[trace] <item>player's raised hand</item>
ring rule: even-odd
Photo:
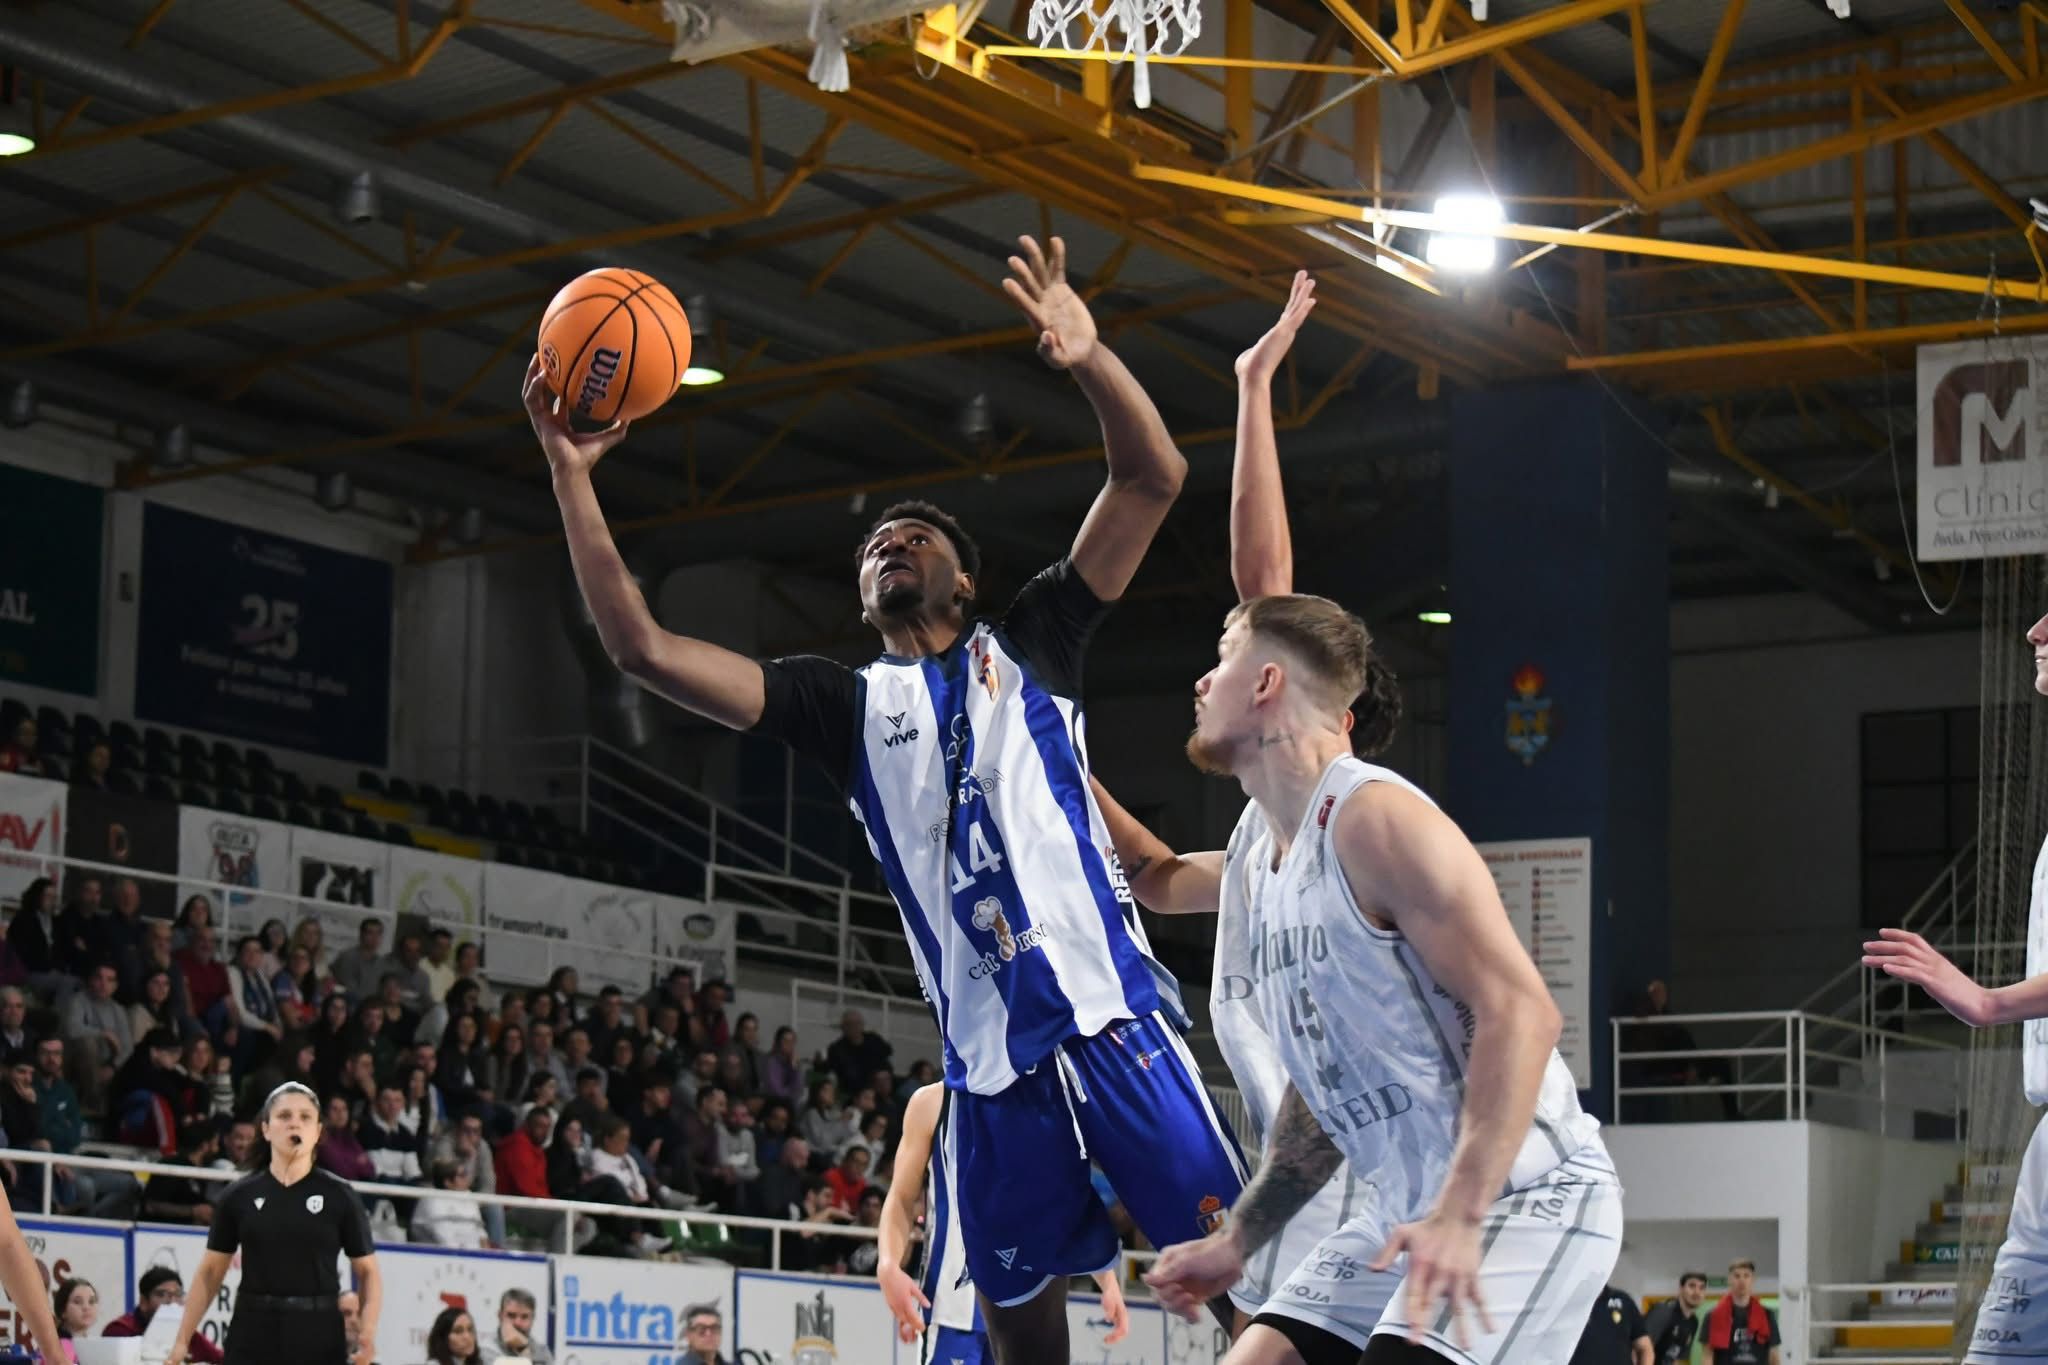
[[[1288,301],[1279,319],[1255,344],[1240,354],[1235,363],[1235,371],[1241,382],[1268,383],[1277,372],[1301,327],[1315,306],[1315,279],[1305,270],[1298,270],[1294,276]]]
[[[582,434],[571,427],[567,411],[548,387],[540,358],[537,354],[530,362],[523,384],[522,397],[534,431],[554,473],[558,475],[588,471],[611,449],[626,437],[631,424],[617,421],[600,431]]]
[[[1865,942],[1862,966],[1882,970],[1888,975],[1923,989],[1954,1016],[1975,1028],[1995,1022],[1991,991],[1975,982],[1919,934],[1901,929],[1881,928],[1879,939]]]
[[[1483,1333],[1491,1334],[1493,1328],[1480,1293],[1479,1272],[1481,1257],[1479,1224],[1434,1212],[1420,1221],[1398,1226],[1368,1268],[1377,1271],[1387,1270],[1404,1251],[1408,1257],[1404,1310],[1409,1324],[1408,1342],[1418,1344],[1436,1314],[1438,1300],[1446,1300],[1451,1319],[1453,1341],[1463,1348],[1470,1341],[1462,1311],[1468,1305],[1476,1314]]]
[[[1116,1345],[1128,1335],[1129,1327],[1128,1310],[1117,1275],[1118,1266],[1096,1276],[1096,1282],[1102,1293],[1102,1311],[1111,1329],[1104,1339],[1104,1345]]]
[[[1209,1300],[1231,1288],[1243,1275],[1244,1256],[1227,1228],[1208,1237],[1166,1248],[1144,1279],[1154,1290],[1163,1308],[1195,1323]]]
[[[922,1311],[931,1307],[928,1298],[906,1272],[898,1265],[891,1263],[879,1267],[878,1279],[885,1301],[896,1321],[899,1340],[906,1344],[915,1342],[924,1329]]]
[[[1084,364],[1096,349],[1097,329],[1086,305],[1066,280],[1066,249],[1062,237],[1051,237],[1049,258],[1034,238],[1026,234],[1018,239],[1023,255],[1007,258],[1011,275],[1003,281],[1003,288],[1039,332],[1038,353],[1053,368],[1065,370]]]

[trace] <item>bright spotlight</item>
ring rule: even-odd
[[[1434,216],[1441,226],[1429,236],[1424,256],[1430,264],[1447,271],[1459,273],[1478,273],[1491,270],[1496,262],[1498,243],[1495,237],[1462,233],[1458,229],[1484,228],[1504,223],[1504,212],[1498,200],[1484,195],[1451,195],[1438,198],[1434,207]]]
[[[1438,626],[1449,625],[1452,621],[1452,614],[1446,610],[1424,610],[1417,613],[1418,621],[1424,624]]]
[[[681,386],[694,387],[714,385],[723,382],[725,375],[721,370],[711,367],[692,364],[686,368],[680,382]]]

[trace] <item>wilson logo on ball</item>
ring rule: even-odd
[[[545,372],[552,378],[559,379],[561,372],[561,365],[558,352],[552,343],[543,342],[540,349],[541,358]]]
[[[575,405],[578,411],[588,414],[594,405],[604,399],[618,370],[622,355],[620,351],[610,348],[600,347],[595,349]]]

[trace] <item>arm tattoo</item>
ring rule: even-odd
[[[1231,1210],[1231,1224],[1247,1256],[1279,1233],[1289,1219],[1310,1201],[1341,1165],[1344,1158],[1291,1084],[1278,1110],[1260,1168]]]
[[[1155,862],[1155,858],[1150,854],[1139,856],[1124,868],[1128,879],[1134,880],[1145,872]]]

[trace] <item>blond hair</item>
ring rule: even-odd
[[[1354,713],[1353,748],[1364,757],[1380,753],[1391,740],[1403,706],[1397,677],[1376,653],[1369,630],[1360,618],[1328,598],[1307,594],[1280,594],[1249,599],[1237,605],[1226,617],[1225,628],[1242,621],[1248,629],[1283,647],[1309,670],[1308,687],[1334,707],[1346,707]]]

